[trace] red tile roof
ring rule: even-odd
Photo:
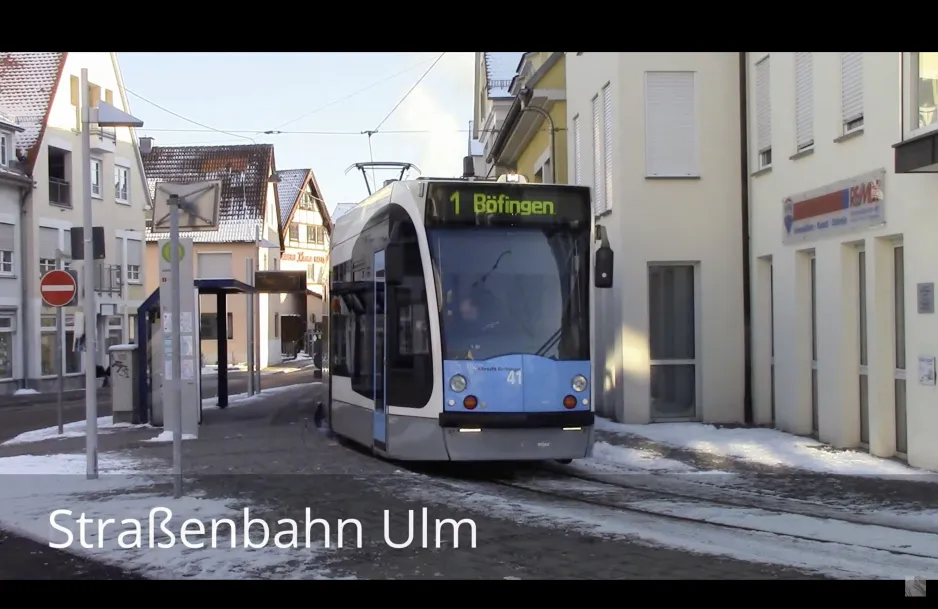
[[[19,125],[25,130],[17,135],[17,148],[25,153],[28,160],[27,168],[30,174],[33,168],[53,97],[64,67],[67,53],[61,52],[0,52],[0,107],[4,114],[14,117]]]

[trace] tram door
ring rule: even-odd
[[[387,441],[386,382],[385,376],[386,356],[385,336],[386,318],[385,251],[376,252],[374,258],[374,311],[373,352],[374,356],[373,377],[374,410],[373,421],[373,431],[374,447],[383,450],[387,450]]]

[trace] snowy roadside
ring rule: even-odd
[[[178,501],[172,498],[165,467],[121,453],[101,454],[98,480],[85,480],[85,456],[76,454],[30,455],[0,458],[0,528],[48,544],[68,544],[64,550],[154,578],[325,578],[328,573],[315,565],[325,550],[314,541],[306,547],[301,535],[298,547],[278,547],[272,539],[261,545],[259,525],[252,528],[250,536],[259,547],[251,547],[243,537],[245,508],[249,508],[252,518],[264,516],[262,511],[230,498],[217,499],[190,492]],[[189,518],[202,523],[205,534],[190,536],[188,547],[180,541],[183,527],[190,531],[200,528],[195,522],[183,525]],[[175,535],[174,544],[165,544],[169,538],[160,525],[169,513],[171,518],[164,526]],[[82,539],[79,515],[94,519],[95,523],[87,525]],[[217,522],[227,518],[236,527],[234,536],[226,523]],[[156,544],[163,542],[167,547],[151,546],[149,535],[154,535]],[[55,515],[56,529],[52,524],[52,514],[57,510],[69,510]],[[105,519],[113,519],[106,526],[100,525]],[[135,537],[134,526],[140,527]]]

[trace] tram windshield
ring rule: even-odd
[[[557,360],[589,360],[589,228],[551,227],[511,228],[492,227],[435,228],[428,231],[435,276],[439,288],[444,358],[484,360],[504,355],[538,355]]]

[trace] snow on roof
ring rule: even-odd
[[[157,182],[188,183],[215,180],[221,180],[222,186],[218,230],[183,233],[181,237],[190,238],[197,243],[255,242],[263,226],[267,196],[267,181],[274,164],[272,144],[253,145],[187,146],[154,147],[143,158],[150,196],[154,196]],[[146,236],[147,242],[168,238],[168,233],[152,232],[148,226]]]
[[[277,185],[281,225],[285,228],[293,208],[299,197],[302,188],[310,169],[289,169],[277,171],[280,181]]]
[[[25,130],[17,136],[17,146],[29,153],[38,144],[60,72],[64,63],[65,53],[57,52],[0,52],[0,107]]]
[[[517,72],[518,66],[525,52],[485,52],[484,55],[489,89],[488,94],[489,98],[500,98],[511,97],[509,90],[510,82]]]

